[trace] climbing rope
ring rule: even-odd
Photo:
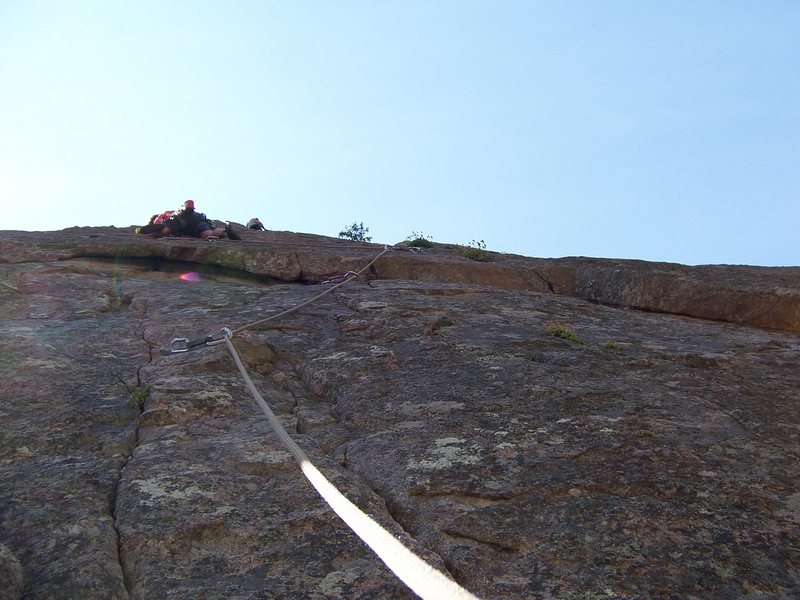
[[[231,334],[236,334],[279,318],[296,311],[314,302],[344,285],[351,280],[357,278],[367,271],[376,261],[389,251],[389,246],[384,246],[383,252],[381,252],[363,268],[357,272],[350,271],[345,276],[344,280],[328,288],[323,292],[293,307],[275,315],[247,324],[233,330]]]
[[[253,383],[231,341],[233,335],[290,314],[316,301],[364,273],[380,258],[390,250],[386,245],[383,251],[359,271],[346,273],[343,280],[315,296],[291,308],[266,318],[244,325],[233,330],[226,327],[198,339],[173,338],[169,353],[185,352],[195,347],[225,344],[248,389],[281,441],[298,463],[304,475],[331,508],[373,551],[402,582],[424,600],[479,600],[475,596],[412,552],[388,531],[350,501],[314,466],[301,448],[293,441]]]
[[[172,339],[169,349],[159,349],[158,351],[163,354],[182,353],[196,347],[216,345],[222,343],[223,339],[282,317],[297,311],[329,294],[350,281],[359,277],[364,273],[380,258],[390,250],[389,246],[385,246],[382,251],[358,272],[348,271],[340,282],[328,288],[323,292],[291,308],[265,318],[241,326],[232,330],[226,327],[198,338],[191,339],[184,337],[177,337]]]
[[[229,337],[225,337],[224,341],[251,394],[280,439],[298,463],[304,475],[331,508],[373,551],[402,582],[423,599],[428,600],[452,599],[457,600],[478,600],[475,596],[412,552],[384,528],[350,501],[313,465],[304,452],[290,437],[251,380]]]

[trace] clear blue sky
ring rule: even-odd
[[[417,231],[443,242],[485,241],[488,249],[544,257],[573,256],[619,257],[687,263],[800,264],[800,2],[796,0],[528,0],[178,1],[0,0],[0,197],[3,207],[2,229],[52,230],[75,225],[132,225],[191,197],[210,218],[243,222],[256,215],[271,229],[335,235],[350,223],[363,221],[376,242],[394,243]]]

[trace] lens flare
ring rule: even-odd
[[[201,275],[197,272],[187,272],[182,274],[178,277],[183,281],[193,283],[201,281]]]

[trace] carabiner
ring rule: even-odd
[[[219,344],[224,342],[226,338],[231,338],[233,334],[231,329],[227,327],[223,327],[223,328],[216,332],[209,334],[206,338],[206,345],[210,346]]]
[[[170,353],[176,353],[185,352],[189,350],[188,342],[189,342],[188,338],[182,337],[184,338],[173,338],[170,347]]]
[[[180,338],[173,338],[170,347],[170,353],[182,353],[199,346],[210,346],[222,343],[226,338],[230,338],[233,334],[230,328],[225,327],[215,332],[210,333],[203,337],[190,340],[184,337]]]

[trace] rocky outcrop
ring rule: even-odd
[[[258,387],[294,439],[342,492],[423,557],[481,598],[791,598],[800,596],[800,376],[797,351],[799,270],[725,266],[697,267],[579,258],[550,260],[498,255],[485,264],[467,260],[453,247],[439,246],[419,254],[398,248],[382,256],[366,276],[344,285],[293,314],[252,329],[239,328],[310,299],[329,287],[301,284],[365,266],[383,247],[299,234],[243,231],[244,242],[146,239],[127,230],[82,228],[48,233],[6,232],[0,245],[0,317],[3,384],[0,396],[0,585],[6,598],[412,598],[411,594],[318,498],[251,399],[223,344],[176,354],[162,352],[176,336],[197,337],[226,326],[239,330],[232,340]]]
[[[370,271],[373,278],[453,283],[469,283],[529,291],[548,291],[610,305],[730,322],[771,329],[800,332],[800,267],[764,267],[717,265],[690,267],[682,265],[628,260],[576,258],[540,259],[488,252],[488,262],[477,262],[464,257],[460,246],[438,244],[419,253],[411,252],[407,244],[398,244]],[[51,261],[83,257],[141,259],[156,267],[162,262],[183,262],[238,271],[257,277],[286,281],[320,281],[332,274],[360,268],[366,255],[380,251],[383,246],[290,232],[255,232],[238,227],[244,242],[217,244],[188,239],[154,239],[133,234],[133,229],[108,228],[74,228],[56,232],[7,232],[0,244],[0,260],[11,263]]]

